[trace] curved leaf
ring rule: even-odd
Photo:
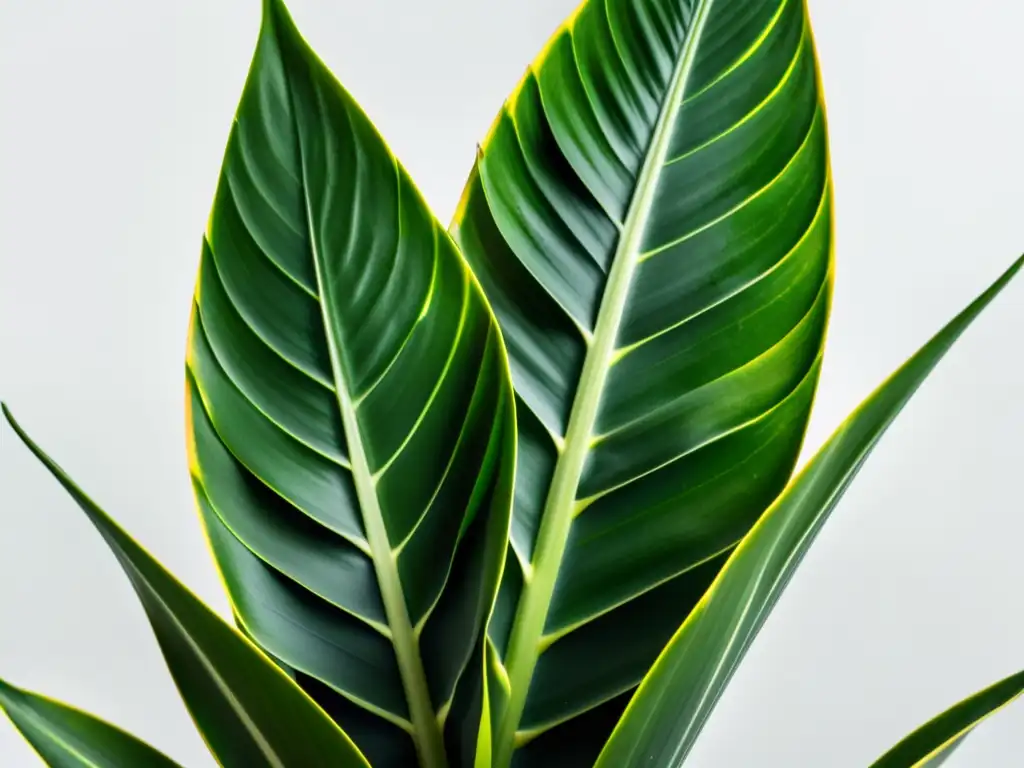
[[[284,675],[251,644],[204,605],[106,515],[21,428],[4,405],[3,414],[25,444],[64,487],[96,527],[120,563],[142,603],[178,689],[212,753],[226,768],[279,768],[302,765],[317,766],[327,764],[349,768],[365,768],[369,765],[349,739],[302,690]]]
[[[816,383],[831,291],[831,201],[825,121],[804,0],[588,0],[556,34],[505,105],[483,147],[451,228],[497,313],[508,348],[517,398],[519,450],[510,563],[490,633],[509,679],[509,701],[495,745],[498,768],[508,765],[512,747],[539,737],[556,743],[584,712],[605,708],[573,750],[576,765],[588,765],[601,746],[608,708],[632,689],[708,585],[728,553],[785,485],[799,452]]]
[[[913,732],[873,764],[871,768],[939,768],[977,725],[1024,694],[1024,670],[1008,677],[960,702]]]
[[[362,111],[305,43],[279,0],[266,0],[258,44],[229,140],[201,259],[188,351],[189,450],[197,498],[238,619],[250,637],[300,676],[301,685],[323,704],[376,764],[395,765],[445,765],[446,741],[476,744],[481,722],[450,715],[459,680],[483,674],[479,642],[494,600],[507,546],[515,449],[513,399],[498,327],[459,252]]]
[[[177,763],[135,737],[89,714],[38,694],[19,689],[0,679],[0,709],[4,710],[15,726],[49,767],[54,768],[179,768]]]
[[[676,768],[682,764],[729,680],[822,526],[878,440],[937,363],[972,322],[1024,264],[1022,258],[902,366],[843,423],[738,546],[704,598],[679,629],[643,681],[599,757],[595,768],[618,768],[641,764],[655,768]]]

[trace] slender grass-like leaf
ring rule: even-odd
[[[340,768],[366,768],[369,764],[341,729],[297,686],[247,640],[204,605],[107,516],[23,430],[4,405],[3,414],[24,443],[64,487],[93,523],[120,563],[142,603],[175,682],[195,722],[212,753],[225,768],[292,768],[296,766],[336,766]]]
[[[178,764],[160,752],[131,735],[87,713],[35,693],[22,690],[0,679],[0,709],[4,710],[15,726],[50,768],[179,768]]]
[[[825,116],[804,0],[587,0],[557,33],[505,105],[483,146],[451,228],[502,323],[517,399],[519,449],[510,559],[489,634],[506,682],[506,703],[496,715],[495,766],[507,768],[516,749],[524,765],[589,766],[634,687],[715,576],[731,550],[786,484],[799,452],[818,376],[831,292],[832,217]]]
[[[1024,670],[1008,677],[958,703],[946,711],[922,726],[904,739],[873,764],[871,768],[937,768],[944,763],[977,725],[1024,694]]]
[[[618,768],[641,765],[656,768],[676,768],[682,765],[729,680],[822,526],[879,439],[931,371],[970,324],[1021,268],[1022,258],[903,365],[844,422],[739,545],[701,602],[685,621],[643,681],[599,757],[595,768]]]
[[[296,678],[338,721],[375,764],[441,768],[452,750],[471,765],[486,746],[479,702],[453,702],[460,679],[478,680],[485,670],[479,643],[492,607],[507,547],[515,447],[513,403],[505,356],[496,322],[459,252],[363,112],[305,43],[280,0],[266,0],[258,44],[232,128],[202,254],[188,353],[190,461],[199,505],[237,617],[249,636],[296,674]]]

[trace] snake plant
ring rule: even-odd
[[[189,333],[186,380],[188,454],[197,507],[232,605],[234,627],[204,606],[89,498],[3,409],[14,430],[79,504],[111,549],[137,592],[182,698],[217,762],[235,767],[612,768],[681,766],[727,683],[817,533],[881,435],[952,345],[1021,267],[1021,259],[917,352],[862,404],[793,478],[821,367],[833,277],[832,199],[826,116],[805,0],[586,0],[553,37],[503,106],[480,149],[452,226],[441,226],[363,111],[304,41],[280,0],[264,0],[260,37],[231,131],[202,250]],[[133,737],[74,708],[0,681],[0,705],[49,766],[174,766],[173,761]],[[971,697],[919,729],[876,763],[887,768],[940,764],[979,721],[1024,692],[1023,672]]]

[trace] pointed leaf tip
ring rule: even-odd
[[[1024,255],[1020,255],[990,287],[983,295],[987,297],[999,293],[1024,267]]]
[[[263,0],[262,5],[262,12],[265,20],[270,18],[281,10],[281,4],[280,0]]]
[[[8,423],[18,437],[30,450],[35,455],[48,467],[56,466],[41,450],[37,444],[31,439],[14,416],[11,411],[5,403],[0,402],[0,410]]]
[[[3,706],[6,699],[12,695],[16,695],[20,689],[19,689],[0,676],[0,706]]]
[[[285,30],[293,32],[298,36],[297,28],[289,10],[283,0],[263,0],[262,19],[262,26],[266,29],[272,30],[276,35]]]

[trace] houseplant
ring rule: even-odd
[[[831,239],[825,123],[804,10],[800,3],[747,3],[737,16],[711,4],[586,3],[531,70],[486,141],[452,231],[492,305],[509,351],[519,445],[510,553],[502,570],[512,472],[512,396],[495,322],[458,254],[361,113],[301,41],[279,3],[272,2],[228,150],[202,261],[189,350],[190,453],[200,507],[241,627],[299,684],[291,688],[244,643],[214,622],[80,495],[133,575],[184,696],[213,750],[225,764],[311,764],[361,759],[299,691],[308,693],[343,726],[375,765],[427,765],[567,762],[625,765],[662,738],[666,766],[681,760],[722,686],[844,484],[919,381],[1004,281],[969,308],[865,404],[780,497],[796,458],[817,377],[830,289]],[[295,743],[296,723],[280,721],[274,705],[233,691],[257,670],[321,736]],[[671,643],[606,744],[625,703],[669,639]],[[646,703],[671,692],[668,712]]]

